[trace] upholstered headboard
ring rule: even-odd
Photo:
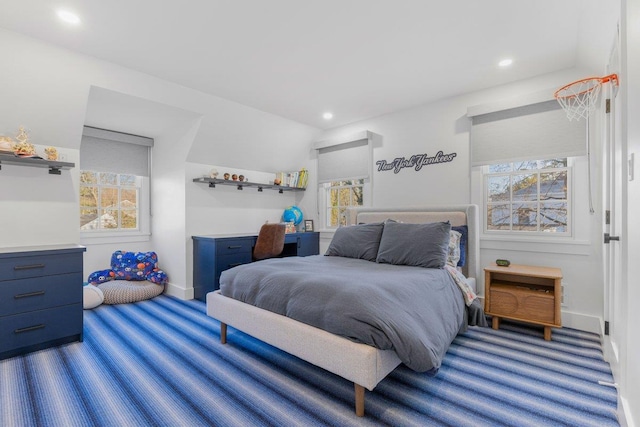
[[[419,207],[397,208],[372,208],[364,207],[347,209],[347,224],[352,225],[375,222],[379,222],[390,219],[406,223],[425,223],[447,221],[453,226],[468,225],[467,263],[463,269],[464,276],[479,279],[482,273],[479,261],[479,210],[477,205],[462,205],[424,206]]]

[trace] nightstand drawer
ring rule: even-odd
[[[40,310],[45,308],[82,302],[83,296],[82,285],[82,273],[70,273],[58,275],[0,282],[0,316],[5,316],[35,310]]]
[[[83,272],[83,263],[82,256],[72,253],[68,254],[55,254],[26,256],[22,255],[18,257],[9,257],[0,259],[0,281],[52,275],[73,272]]]
[[[532,321],[548,323],[554,323],[554,294],[541,291],[532,291],[526,288],[522,288],[515,286],[496,286],[491,288],[490,293],[490,306],[488,311],[492,314]]]
[[[4,352],[17,350],[21,348],[43,343],[66,337],[82,334],[83,322],[83,317],[82,303],[66,306],[3,317],[0,323],[0,355]]]
[[[242,253],[249,255],[249,258],[251,258],[252,249],[254,240],[247,238],[243,238],[239,239],[221,239],[216,242],[216,256],[226,255],[230,255]]]

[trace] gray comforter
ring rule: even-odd
[[[280,314],[344,337],[382,349],[393,349],[404,364],[418,372],[436,373],[450,344],[460,330],[466,327],[465,304],[460,290],[446,270],[376,263],[365,260],[317,255],[319,256],[275,258],[239,266],[223,272],[219,282],[222,295]]]

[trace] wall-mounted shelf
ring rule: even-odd
[[[258,192],[262,192],[265,189],[274,190],[280,193],[294,191],[305,191],[305,188],[290,187],[271,184],[267,184],[243,181],[244,182],[214,178],[209,178],[204,177],[193,179],[193,182],[203,183],[208,184],[210,188],[214,188],[218,185],[234,186],[239,190],[243,190],[244,187],[251,187],[256,188]]]
[[[41,158],[25,157],[21,157],[11,154],[0,154],[0,170],[3,164],[8,164],[32,167],[49,168],[49,174],[61,175],[61,170],[67,170],[75,167],[75,163],[45,160]]]

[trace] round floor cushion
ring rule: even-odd
[[[104,297],[103,293],[101,289],[93,285],[84,285],[83,288],[83,309],[92,309],[98,306],[103,303]]]
[[[104,295],[104,304],[118,304],[135,302],[149,299],[159,295],[163,292],[165,286],[146,281],[113,280],[108,282],[102,283],[99,287],[102,291]]]

